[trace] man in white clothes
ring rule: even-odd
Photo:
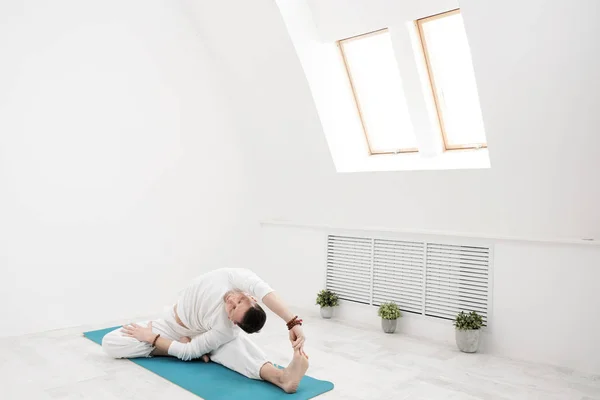
[[[200,357],[206,362],[211,360],[250,378],[264,380],[272,383],[289,393],[295,392],[308,367],[308,360],[303,348],[305,337],[301,326],[303,321],[289,312],[287,307],[271,287],[250,270],[230,268],[212,271],[197,278],[181,293],[179,299],[164,318],[146,323],[130,324],[109,333],[103,338],[102,347],[113,358],[129,358],[159,356],[172,356],[186,361]],[[257,298],[286,323],[294,353],[292,362],[283,370],[276,368],[242,330],[249,334],[259,332],[266,322],[266,314],[258,303]]]

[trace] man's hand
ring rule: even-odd
[[[145,328],[132,322],[132,324],[123,326],[123,329],[121,329],[125,336],[132,337],[136,339],[141,342],[146,342],[152,344],[152,343],[156,337],[156,334],[152,332],[152,322],[149,322],[147,327]]]
[[[281,318],[286,324],[294,318],[294,314],[291,313],[288,308],[275,292],[271,292],[263,297],[262,301],[267,307]],[[303,331],[300,325],[295,325],[289,332],[289,337],[294,349],[299,351],[303,356],[308,357],[304,352],[303,349],[305,338]]]
[[[305,337],[301,325],[295,325],[289,332],[289,337],[293,348],[298,351],[303,355],[308,358],[308,357],[303,350],[303,346],[305,341]]]

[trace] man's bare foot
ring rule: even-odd
[[[189,337],[184,336],[179,339],[179,342],[183,343],[187,343],[191,342],[191,338]]]
[[[287,393],[295,393],[303,376],[304,376],[309,366],[308,359],[295,350],[293,359],[291,363],[284,369],[281,377],[282,389]]]

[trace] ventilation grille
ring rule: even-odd
[[[488,317],[490,247],[367,238],[329,235],[327,245],[327,268],[326,287],[338,294],[340,299],[377,306],[385,302],[393,301],[404,311],[440,318],[453,320],[460,311],[478,311],[487,325]]]
[[[327,257],[327,274],[326,287],[331,290],[337,293],[341,299],[353,301],[361,303],[370,304],[371,290],[372,239],[346,237],[334,236],[330,236],[328,240]]]
[[[420,313],[422,311],[424,250],[423,243],[410,242],[376,239],[374,243],[373,270],[373,296],[372,303],[377,306],[384,302],[393,301],[403,310]]]
[[[489,248],[434,244],[427,244],[426,288],[425,311],[426,315],[444,318],[453,319],[459,311],[477,311],[487,322]]]

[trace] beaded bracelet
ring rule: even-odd
[[[303,320],[298,318],[298,316],[296,316],[286,324],[289,331],[290,330],[295,326],[298,325],[302,326]]]

